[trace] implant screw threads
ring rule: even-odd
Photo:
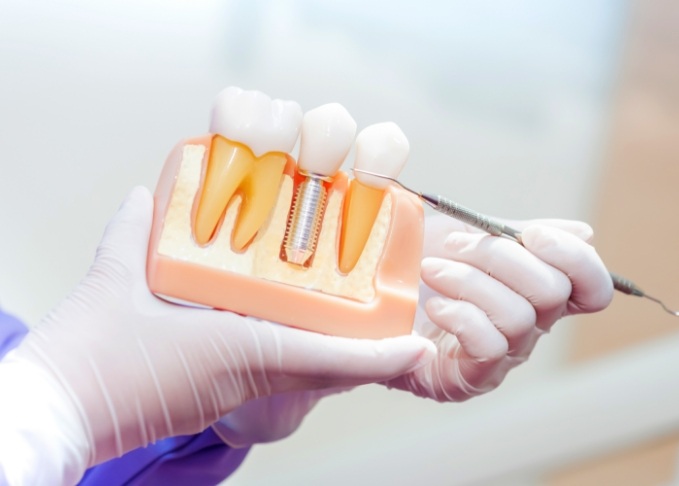
[[[299,172],[307,178],[300,185],[293,201],[283,242],[284,257],[287,262],[303,266],[307,263],[315,251],[321,227],[322,218],[325,208],[327,193],[323,182],[331,181],[330,177],[312,173]]]

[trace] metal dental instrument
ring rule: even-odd
[[[417,196],[433,209],[484,231],[495,236],[507,236],[521,244],[521,232],[482,214],[471,210],[440,195],[422,193],[409,188],[396,179],[381,174],[354,168],[353,172],[359,172],[389,180],[395,183],[405,190]],[[614,273],[610,272],[614,288],[624,294],[645,298],[657,303],[668,313],[674,316],[679,316],[679,311],[671,310],[660,300],[647,294],[631,281]]]
[[[675,316],[679,316],[679,311],[674,311],[670,309],[660,300],[647,294],[631,281],[610,271],[611,276],[613,280],[614,288],[619,291],[628,295],[631,295],[648,299],[657,303],[668,313]]]

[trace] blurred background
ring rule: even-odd
[[[341,102],[362,127],[388,119],[399,124],[410,140],[411,158],[401,178],[414,187],[444,194],[479,211],[508,218],[559,217],[587,220],[595,228],[595,245],[607,264],[671,306],[679,306],[679,190],[679,8],[672,0],[436,1],[217,1],[3,0],[0,4],[0,220],[0,306],[33,325],[64,297],[87,271],[104,226],[131,187],[141,184],[153,189],[168,151],[181,139],[206,132],[212,99],[225,86],[234,85],[297,101],[307,110],[328,102]],[[679,322],[648,301],[617,295],[611,308],[597,315],[564,320],[541,341],[530,361],[512,373],[498,391],[461,404],[438,404],[372,385],[325,400],[312,412],[299,431],[285,441],[256,447],[227,484],[323,485],[368,484],[494,485],[679,484]]]

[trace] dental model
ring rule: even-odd
[[[357,124],[341,105],[328,103],[303,115],[298,103],[271,99],[262,93],[231,87],[219,93],[213,108],[209,134],[180,142],[169,155],[156,187],[154,216],[147,266],[148,287],[158,296],[178,303],[213,307],[318,332],[350,337],[380,338],[411,333],[418,298],[423,226],[423,208],[417,197],[394,185],[385,185],[384,180],[358,173],[353,181],[340,168],[353,143]],[[408,156],[408,141],[394,123],[382,123],[365,128],[356,139],[356,168],[397,177]],[[298,165],[290,154],[301,132]]]

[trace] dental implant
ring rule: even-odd
[[[301,266],[307,266],[315,252],[325,210],[327,195],[326,184],[332,181],[350,150],[356,133],[356,123],[344,107],[336,103],[331,103],[315,108],[305,114],[302,121],[298,171],[304,177],[293,199],[282,246],[282,257],[286,262]]]

